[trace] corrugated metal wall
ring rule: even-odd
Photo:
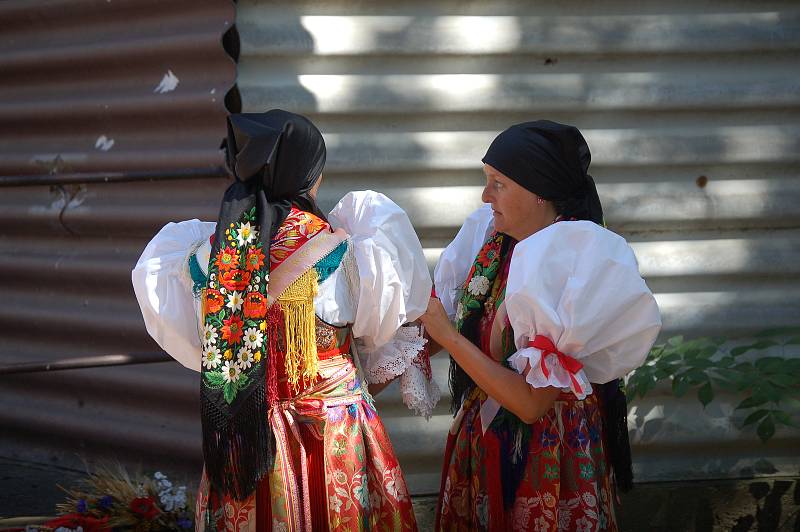
[[[150,236],[164,223],[175,218],[214,217],[225,181],[216,177],[222,161],[218,147],[225,134],[225,96],[235,83],[235,63],[223,49],[222,40],[235,21],[235,4],[226,0],[186,0],[163,2],[148,0],[52,0],[40,2],[6,1],[0,5],[0,180],[35,181],[39,174],[91,179],[91,174],[111,174],[114,179],[131,172],[150,175],[154,181],[0,188],[0,364],[103,354],[159,350],[146,334],[130,285],[130,269]],[[195,379],[173,363],[0,377],[0,455],[80,465],[79,455],[116,457],[123,461],[190,471],[194,479],[200,464],[197,387]],[[158,181],[162,176],[189,171],[213,178],[193,181]],[[0,495],[10,495],[2,485]]]
[[[370,188],[386,192],[409,211],[433,264],[467,213],[480,204],[480,158],[493,136],[511,123],[543,117],[575,124],[583,129],[594,154],[593,170],[611,227],[631,239],[664,313],[666,333],[744,333],[776,325],[796,325],[800,310],[800,180],[800,97],[797,56],[800,49],[800,9],[792,2],[581,2],[455,2],[240,2],[236,14],[241,41],[238,82],[245,111],[282,107],[309,115],[323,130],[330,150],[322,203],[329,208],[346,190]],[[220,163],[216,149],[224,131],[222,100],[233,82],[233,66],[218,42],[233,21],[233,6],[226,2],[82,2],[53,0],[35,5],[21,1],[0,3],[3,51],[0,61],[0,176],[54,172],[155,171],[212,168]],[[0,189],[0,362],[40,360],[66,356],[152,350],[130,289],[129,271],[147,239],[167,220],[214,217],[224,181],[211,180]],[[64,458],[72,453],[104,453],[153,465],[162,461],[196,474],[200,456],[196,376],[172,363],[3,378],[0,390],[0,447],[5,455]],[[667,393],[636,405],[632,418],[640,480],[747,475],[759,457],[770,458],[777,472],[795,472],[796,436],[780,433],[767,448],[734,430],[728,401],[700,413],[692,398],[674,402]],[[445,399],[430,423],[410,416],[392,387],[379,397],[380,407],[414,492],[436,492],[445,433],[450,422]],[[446,361],[442,356],[433,362],[441,388],[446,389]]]
[[[387,193],[409,212],[433,264],[468,212],[479,205],[482,176],[480,158],[496,133],[513,123],[542,117],[575,124],[583,130],[593,152],[593,169],[610,227],[632,240],[644,272],[662,307],[666,334],[741,334],[778,325],[796,325],[800,316],[800,174],[800,63],[800,10],[794,2],[528,2],[508,0],[483,2],[264,2],[241,0],[236,16],[242,42],[238,80],[244,111],[281,107],[309,115],[323,130],[330,150],[322,201],[331,206],[346,190],[370,188]],[[745,475],[757,457],[769,457],[778,469],[794,473],[792,443],[781,435],[766,449],[731,426],[732,408],[724,401],[702,413],[694,397],[674,402],[666,391],[634,409],[637,469],[641,480]],[[449,422],[446,399],[431,422],[409,417],[394,389],[378,400],[411,486],[417,491],[437,491],[441,452]],[[434,361],[441,388],[446,389],[446,359]]]

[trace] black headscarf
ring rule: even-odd
[[[225,320],[241,320],[239,328],[255,327],[265,331],[265,316],[249,314],[230,302],[230,290],[221,295],[223,273],[233,276],[234,281],[244,278],[241,291],[265,301],[268,290],[270,242],[291,210],[292,205],[321,216],[319,209],[309,193],[320,176],[326,159],[325,143],[319,131],[306,117],[276,109],[263,113],[232,114],[228,118],[228,136],[223,145],[226,151],[226,163],[235,180],[225,192],[219,214],[209,267],[208,293],[212,292],[231,306],[206,315],[205,324],[221,332]],[[274,438],[267,421],[268,403],[265,378],[268,364],[274,363],[265,355],[245,370],[233,388],[219,365],[202,369],[201,404],[204,460],[208,476],[214,488],[242,500],[254,491],[257,483],[272,466],[274,458]],[[230,363],[236,362],[241,341],[227,340],[220,334],[216,347],[231,354],[226,360]],[[243,244],[231,235],[238,235],[244,222],[249,224],[255,238]],[[267,257],[258,267],[244,263],[254,251]],[[234,256],[238,267],[219,267],[221,255]]]
[[[554,203],[558,214],[568,218],[593,221],[599,224],[603,223],[603,212],[594,181],[588,173],[591,157],[589,147],[579,130],[575,127],[545,120],[540,120],[513,125],[498,135],[489,147],[482,161],[537,195]]]

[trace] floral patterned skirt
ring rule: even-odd
[[[260,483],[256,492],[244,502],[221,496],[211,488],[204,473],[198,490],[197,517],[198,530],[214,529],[219,531],[258,532],[274,530],[293,532],[356,530],[417,531],[416,523],[411,502],[401,470],[383,426],[368,396],[362,393],[361,383],[351,362],[346,357],[333,361],[337,365],[332,375],[293,398],[281,402],[270,410],[270,423],[276,439],[277,448],[274,468]],[[205,527],[207,518],[214,523]]]
[[[524,474],[509,509],[504,506],[498,477],[500,454],[492,451],[498,447],[492,442],[493,432],[483,433],[480,416],[480,401],[474,393],[456,417],[448,437],[443,473],[443,478],[436,518],[437,531],[482,531],[617,531],[611,482],[602,441],[602,417],[596,396],[592,394],[582,401],[576,400],[573,394],[562,393],[554,405],[542,419],[532,425],[532,432]]]

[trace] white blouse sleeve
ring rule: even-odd
[[[640,275],[634,252],[623,238],[591,222],[573,221],[553,224],[518,243],[512,255],[505,299],[506,310],[515,335],[517,352],[508,359],[511,364],[520,374],[530,365],[526,380],[534,387],[552,386],[572,390],[579,399],[591,393],[591,383],[605,383],[623,376],[643,363],[661,328],[660,313],[653,295]],[[529,345],[538,336],[546,337],[555,346],[557,353]]]
[[[349,192],[330,212],[329,221],[334,228],[342,228],[350,235],[353,257],[357,271],[357,279],[353,288],[356,307],[352,327],[353,334],[359,341],[359,351],[366,376],[370,383],[386,382],[398,376],[406,405],[428,417],[440,394],[435,382],[423,375],[417,361],[426,341],[420,334],[417,327],[401,327],[420,317],[427,308],[432,284],[421,244],[406,213],[385,195],[371,191]]]
[[[490,204],[485,204],[469,215],[454,239],[445,249],[442,253],[434,271],[434,280],[436,293],[451,321],[455,321],[457,303],[461,286],[465,281],[470,269],[483,245],[494,230],[494,220]]]
[[[160,230],[147,245],[132,272],[133,288],[142,313],[147,331],[168,354],[189,369],[200,371],[201,355],[201,342],[198,327],[200,306],[192,291],[192,281],[188,266],[188,256],[210,238],[215,229],[215,223],[191,220],[177,223],[169,223]]]

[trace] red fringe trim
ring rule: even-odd
[[[281,359],[278,354],[284,352],[285,348],[282,344],[281,328],[283,324],[283,315],[279,304],[273,304],[268,311],[266,317],[266,332],[268,348],[267,349],[267,384],[266,382],[268,405],[274,405],[279,399],[277,376],[277,361]]]

